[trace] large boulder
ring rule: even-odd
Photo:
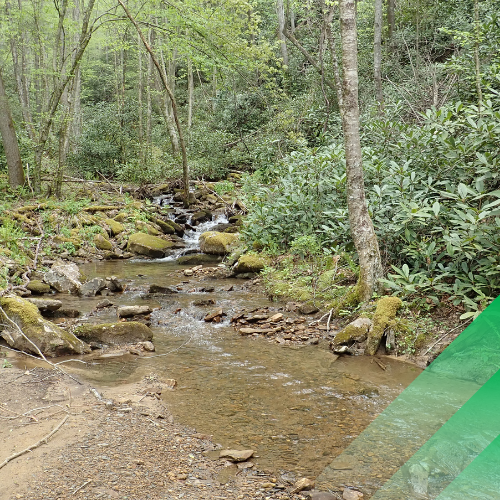
[[[366,350],[366,354],[375,355],[380,345],[384,333],[390,321],[394,319],[398,310],[402,305],[402,301],[397,297],[382,297],[377,304],[373,319],[373,325],[368,334],[368,338]]]
[[[96,295],[106,288],[107,283],[105,279],[97,277],[83,284],[80,289],[80,295],[84,297],[92,297]]]
[[[82,286],[81,279],[82,277],[77,265],[73,263],[67,263],[65,264],[54,264],[50,270],[44,276],[44,281],[60,293],[68,293],[77,294]]]
[[[209,232],[202,233],[200,237],[200,248],[203,253],[218,255],[225,255],[231,253],[232,249],[236,246],[239,240],[239,234],[213,232],[215,231],[207,231]]]
[[[171,242],[155,236],[148,235],[144,233],[134,233],[129,238],[127,248],[128,251],[154,258],[163,258],[169,250],[175,245]]]
[[[137,230],[148,233],[149,234],[155,236],[159,236],[163,233],[158,229],[157,229],[152,225],[140,220],[136,220],[135,222],[135,226]]]
[[[240,257],[234,268],[234,274],[245,273],[257,273],[264,269],[267,263],[268,265],[268,260],[260,255],[250,254],[245,254]]]
[[[4,325],[1,335],[10,346],[21,351],[39,354],[37,348],[47,357],[52,357],[69,354],[84,354],[90,352],[90,347],[70,333],[42,317],[37,306],[26,300],[16,296],[5,296],[0,299],[0,304],[5,314],[0,311],[0,316]],[[15,323],[17,327],[11,323],[9,319]]]
[[[182,256],[177,259],[177,263],[180,265],[194,266],[204,264],[212,264],[220,262],[221,258],[220,256],[201,253],[191,254]]]
[[[113,248],[112,243],[105,237],[101,234],[96,234],[94,237],[94,245],[95,245],[97,249],[105,251],[111,251]]]
[[[112,345],[116,345],[146,341],[151,341],[153,337],[153,332],[149,327],[139,322],[118,322],[120,323],[98,324],[93,325],[88,324],[77,326],[73,332],[77,337],[83,339],[88,342],[100,342]]]

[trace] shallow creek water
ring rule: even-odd
[[[420,373],[419,369],[392,359],[386,361],[386,372],[366,357],[344,357],[336,361],[325,345],[281,346],[261,338],[240,337],[228,323],[232,313],[245,307],[268,306],[278,311],[284,305],[268,301],[264,296],[242,289],[243,281],[234,279],[216,280],[203,278],[186,281],[177,272],[180,268],[174,261],[129,261],[101,262],[82,266],[82,272],[89,278],[115,275],[129,284],[124,293],[110,298],[116,305],[131,304],[149,304],[158,308],[151,314],[156,351],[151,358],[127,355],[96,360],[97,364],[84,368],[78,363],[71,363],[71,370],[101,388],[136,382],[153,372],[161,378],[175,378],[178,384],[174,390],[164,392],[162,396],[176,419],[202,433],[212,434],[214,439],[225,448],[254,448],[258,453],[257,463],[261,468],[292,471],[297,474],[316,476],[336,456]],[[228,316],[222,324],[205,323],[202,319],[210,308],[194,306],[193,300],[212,297]],[[66,307],[75,307],[87,315],[102,297],[89,298],[58,296]],[[178,294],[149,297],[146,292],[152,283],[164,286],[181,286]],[[106,314],[89,317],[90,321],[101,322],[116,321],[116,309],[109,309]],[[201,292],[200,288],[213,288],[214,292]],[[234,291],[223,291],[233,284]]]

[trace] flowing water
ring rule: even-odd
[[[225,279],[193,278],[189,281],[177,271],[184,269],[174,261],[180,253],[196,251],[200,233],[226,220],[222,215],[214,220],[187,231],[184,237],[186,247],[177,254],[160,260],[105,261],[83,265],[81,269],[88,279],[95,277],[117,276],[127,284],[126,291],[110,298],[115,305],[150,305],[156,308],[151,316],[156,350],[151,356],[138,357],[127,354],[110,358],[99,358],[85,369],[79,362],[65,366],[96,386],[104,388],[138,381],[155,372],[160,378],[174,378],[178,384],[175,390],[163,392],[162,396],[176,419],[202,433],[212,434],[215,441],[227,448],[252,448],[258,452],[257,464],[262,468],[291,471],[296,474],[315,476],[357,436],[420,372],[418,368],[393,360],[383,361],[388,365],[385,371],[365,357],[345,357],[337,360],[325,345],[282,346],[262,338],[242,337],[228,324],[232,313],[243,308],[266,307],[276,311],[283,310],[283,304],[269,302],[266,296],[248,291],[241,280]],[[65,307],[77,308],[91,322],[116,321],[116,309],[110,308],[96,314],[92,311],[103,297],[81,298],[66,295],[56,297],[63,300]],[[212,299],[227,315],[223,324],[205,323],[203,318],[211,308],[193,305],[197,299]],[[148,296],[149,284],[178,287],[179,294]],[[171,203],[171,198],[156,199],[157,204]]]
[[[419,373],[419,369],[395,360],[388,361],[386,371],[363,357],[346,357],[334,361],[333,354],[322,346],[280,346],[264,339],[240,337],[228,323],[232,313],[244,307],[268,306],[279,310],[283,305],[269,302],[264,296],[244,290],[241,280],[232,279],[218,280],[201,279],[184,282],[177,271],[181,268],[173,262],[117,261],[83,265],[82,270],[87,277],[116,275],[130,284],[121,296],[111,297],[115,304],[148,304],[157,308],[152,315],[156,358],[140,358],[129,355],[97,360],[99,364],[82,369],[79,364],[73,369],[84,378],[101,387],[135,382],[152,373],[164,378],[174,378],[179,383],[175,390],[164,392],[162,396],[177,419],[203,433],[213,434],[215,441],[229,448],[252,448],[257,450],[259,466],[270,469],[292,471],[298,474],[316,475],[358,435]],[[229,315],[222,324],[205,323],[202,318],[210,308],[196,306],[192,303],[199,298],[211,298]],[[78,308],[88,314],[100,298],[80,298],[65,296],[65,305]],[[150,297],[146,293],[151,283],[182,288],[178,294]],[[91,321],[117,320],[114,309]],[[234,291],[226,291],[229,285],[233,285]]]

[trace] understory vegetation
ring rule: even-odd
[[[341,57],[337,3],[285,1],[285,30],[293,36],[277,40],[278,20],[274,2],[236,0],[215,5],[192,1],[136,5],[134,13],[143,27],[177,100],[180,123],[185,132],[191,178],[217,181],[216,194],[235,194],[235,184],[224,180],[231,171],[241,179],[243,200],[248,211],[242,233],[247,248],[270,254],[274,263],[263,272],[270,296],[285,296],[328,306],[341,316],[358,308],[354,287],[358,273],[358,262],[350,230],[346,193],[346,171],[340,111],[334,86],[335,61]],[[399,294],[415,309],[432,310],[444,305],[456,309],[464,320],[476,316],[500,291],[500,22],[496,2],[490,0],[402,1],[397,3],[394,23],[386,12],[383,18],[381,83],[383,102],[377,101],[374,77],[374,2],[357,2],[358,46],[363,168],[370,215],[374,224],[386,273],[381,293]],[[173,128],[173,112],[150,59],[130,25],[116,13],[94,33],[68,96],[53,117],[54,125],[45,145],[36,138],[46,119],[45,103],[50,102],[52,66],[64,53],[47,42],[61,14],[40,12],[33,18],[9,5],[9,23],[2,23],[1,55],[7,63],[2,65],[24,165],[34,165],[36,148],[43,150],[41,178],[48,195],[58,191],[50,187],[63,165],[64,175],[120,183],[148,184],[181,178],[181,165]],[[4,218],[0,231],[0,243],[7,252],[16,252],[25,237]],[[22,74],[31,90],[28,100],[14,97],[19,91],[19,62],[11,56],[12,46],[26,59]],[[66,121],[71,121],[67,150],[61,156]],[[29,184],[11,196],[30,197]],[[80,210],[79,200],[68,201],[68,210]],[[328,42],[327,22],[332,30],[335,48]],[[74,252],[71,241],[61,241],[65,251]],[[45,64],[33,56],[47,51]],[[0,145],[0,169],[6,163]]]

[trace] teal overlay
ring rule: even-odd
[[[420,499],[435,498],[454,481],[471,462],[496,439],[500,431],[500,375],[495,375],[500,367],[500,299],[496,299],[460,336],[349,445],[318,477],[316,482],[318,489],[336,489],[340,486],[358,487],[376,499]],[[491,401],[497,398],[498,404]]]

